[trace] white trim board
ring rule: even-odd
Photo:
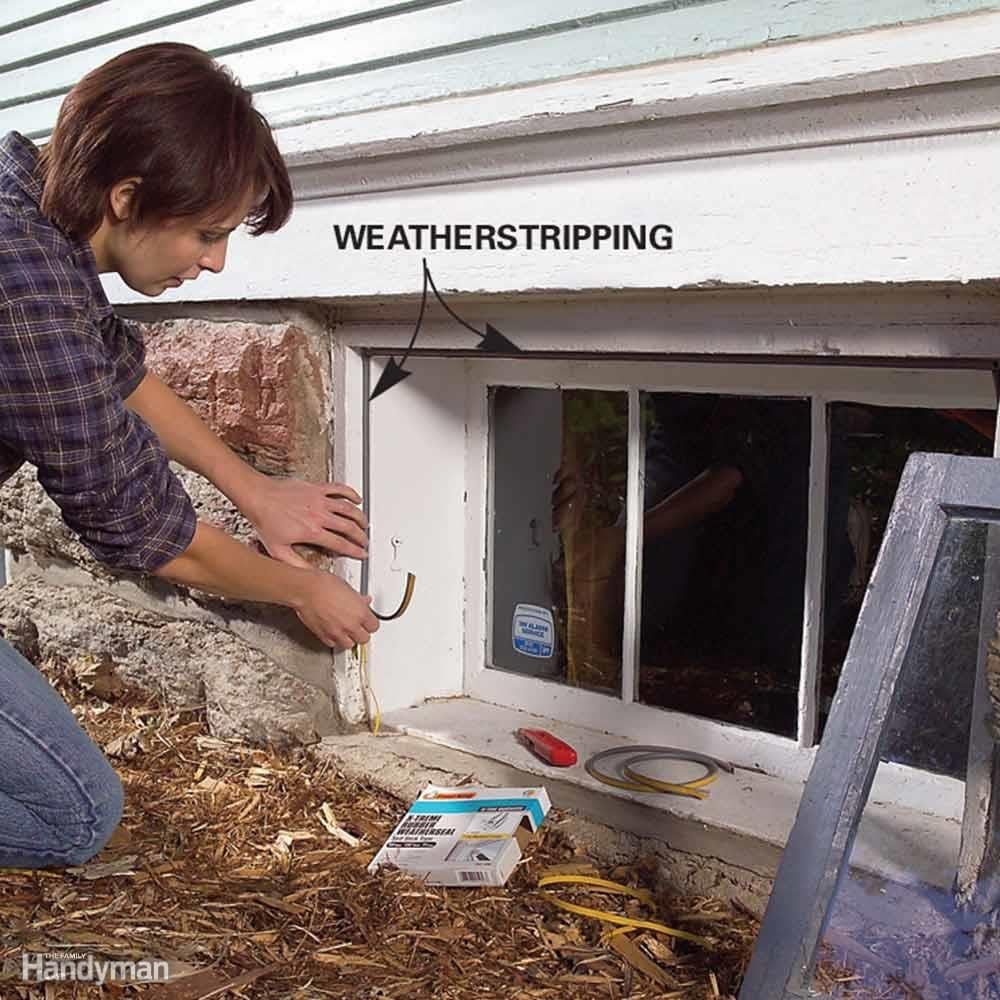
[[[961,282],[1000,277],[1000,203],[981,196],[994,182],[1000,130],[662,163],[377,193],[345,199],[322,199],[300,203],[287,226],[277,234],[254,239],[238,231],[231,240],[229,268],[222,274],[203,277],[163,296],[163,301],[315,298],[338,300],[419,294],[423,259],[427,257],[440,289],[502,295],[690,288],[712,286],[815,286],[868,283]],[[582,223],[673,227],[673,250],[535,249],[426,250],[337,250],[332,226],[459,225],[568,225]],[[116,277],[106,281],[113,299],[138,301]]]
[[[347,160],[520,135],[534,135],[572,128],[615,125],[656,118],[768,107],[804,101],[896,90],[989,77],[995,75],[995,53],[1000,44],[1000,14],[994,9],[962,16],[822,38],[659,62],[638,68],[583,75],[561,80],[373,110],[363,115],[340,116],[279,129],[281,147],[294,163]],[[764,24],[769,13],[755,0],[756,15]]]
[[[748,289],[692,290],[677,293],[579,294],[559,297],[527,296],[515,299],[461,297],[452,302],[467,321],[481,329],[490,321],[526,351],[561,354],[583,353],[614,358],[630,352],[662,363],[756,356],[762,361],[816,359],[825,363],[852,364],[859,359],[932,362],[964,359],[990,362],[997,359],[1000,333],[995,289],[949,285],[936,288],[888,287],[752,290]],[[409,298],[395,302],[336,307],[337,334],[357,349],[397,351],[410,341],[419,303]],[[475,338],[442,315],[432,302],[421,329],[417,350],[451,351],[475,349]]]
[[[293,161],[290,173],[297,201],[347,197],[378,192],[648,164],[729,157],[821,147],[990,131],[1000,128],[1000,81],[988,78],[808,99],[768,94],[741,95],[743,107],[709,110],[670,102],[635,117],[583,113],[565,116],[556,122],[537,122],[537,130],[492,127],[487,133],[464,129],[432,143],[424,137],[408,151],[391,148],[363,149],[349,156],[346,150],[332,150],[327,159]],[[976,69],[987,69],[976,59]]]

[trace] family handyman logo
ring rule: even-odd
[[[23,952],[21,958],[21,979],[29,982],[70,981],[103,984],[110,982],[166,982],[169,978],[169,962],[161,959],[106,959],[96,955],[61,952]]]

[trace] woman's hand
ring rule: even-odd
[[[342,580],[333,574],[315,571],[305,590],[303,599],[294,607],[299,618],[325,645],[339,649],[348,649],[355,645],[365,645],[380,624],[370,607],[372,597],[360,595]]]
[[[335,483],[312,483],[296,479],[281,479],[261,476],[257,481],[243,512],[253,525],[264,547],[272,557],[294,566],[308,568],[309,564],[291,548],[296,544],[314,545],[336,555],[359,559],[367,558],[367,522],[359,506],[361,498],[351,486]]]
[[[236,599],[282,605],[293,609],[304,624],[326,645],[341,649],[368,642],[370,635],[379,628],[379,622],[370,607],[371,598],[360,594],[336,575],[313,568],[295,568],[261,554],[210,523],[199,521],[192,542],[182,553],[155,571],[154,575],[178,584]]]

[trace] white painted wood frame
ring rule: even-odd
[[[452,693],[643,741],[677,744],[734,761],[738,765],[799,782],[806,780],[813,758],[822,599],[826,469],[826,406],[837,400],[889,406],[994,409],[997,399],[989,370],[941,370],[669,361],[660,364],[608,360],[485,360],[465,357],[465,454],[437,456],[440,463],[463,462],[464,556],[461,564],[436,570],[462,575],[463,607],[455,627],[464,628],[462,682]],[[639,390],[795,397],[811,400],[812,448],[811,452],[809,537],[798,740],[788,739],[751,729],[702,719],[634,702],[640,561],[634,554],[629,560],[627,592],[631,597],[621,697],[613,697],[546,680],[493,669],[489,666],[491,550],[488,544],[491,464],[488,391],[492,385],[626,390],[637,403]],[[892,763],[881,767],[873,795],[875,799],[949,818],[961,815],[962,782]],[[639,422],[630,411],[629,511],[639,507]],[[380,657],[380,636],[372,643],[378,677],[392,676],[396,671]],[[416,514],[413,530],[454,530],[455,525],[432,526]],[[424,605],[422,613],[451,622],[448,611]],[[428,694],[442,695],[441,678],[428,677]],[[374,493],[400,487],[374,480],[367,487]],[[421,358],[421,368],[435,364],[433,358]],[[361,397],[354,395],[349,405],[362,406]],[[386,447],[385,440],[372,442],[373,447]]]

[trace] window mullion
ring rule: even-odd
[[[798,696],[798,741],[800,746],[809,747],[815,745],[818,728],[818,706],[822,643],[828,480],[829,476],[827,399],[814,394],[811,398],[811,417],[808,534],[806,564],[801,669]]]
[[[641,592],[645,469],[645,441],[642,425],[642,400],[640,390],[633,388],[628,392],[628,457],[626,503],[626,542],[624,616],[622,659],[622,682],[621,695],[624,703],[631,703],[637,700],[640,662],[641,626]]]

